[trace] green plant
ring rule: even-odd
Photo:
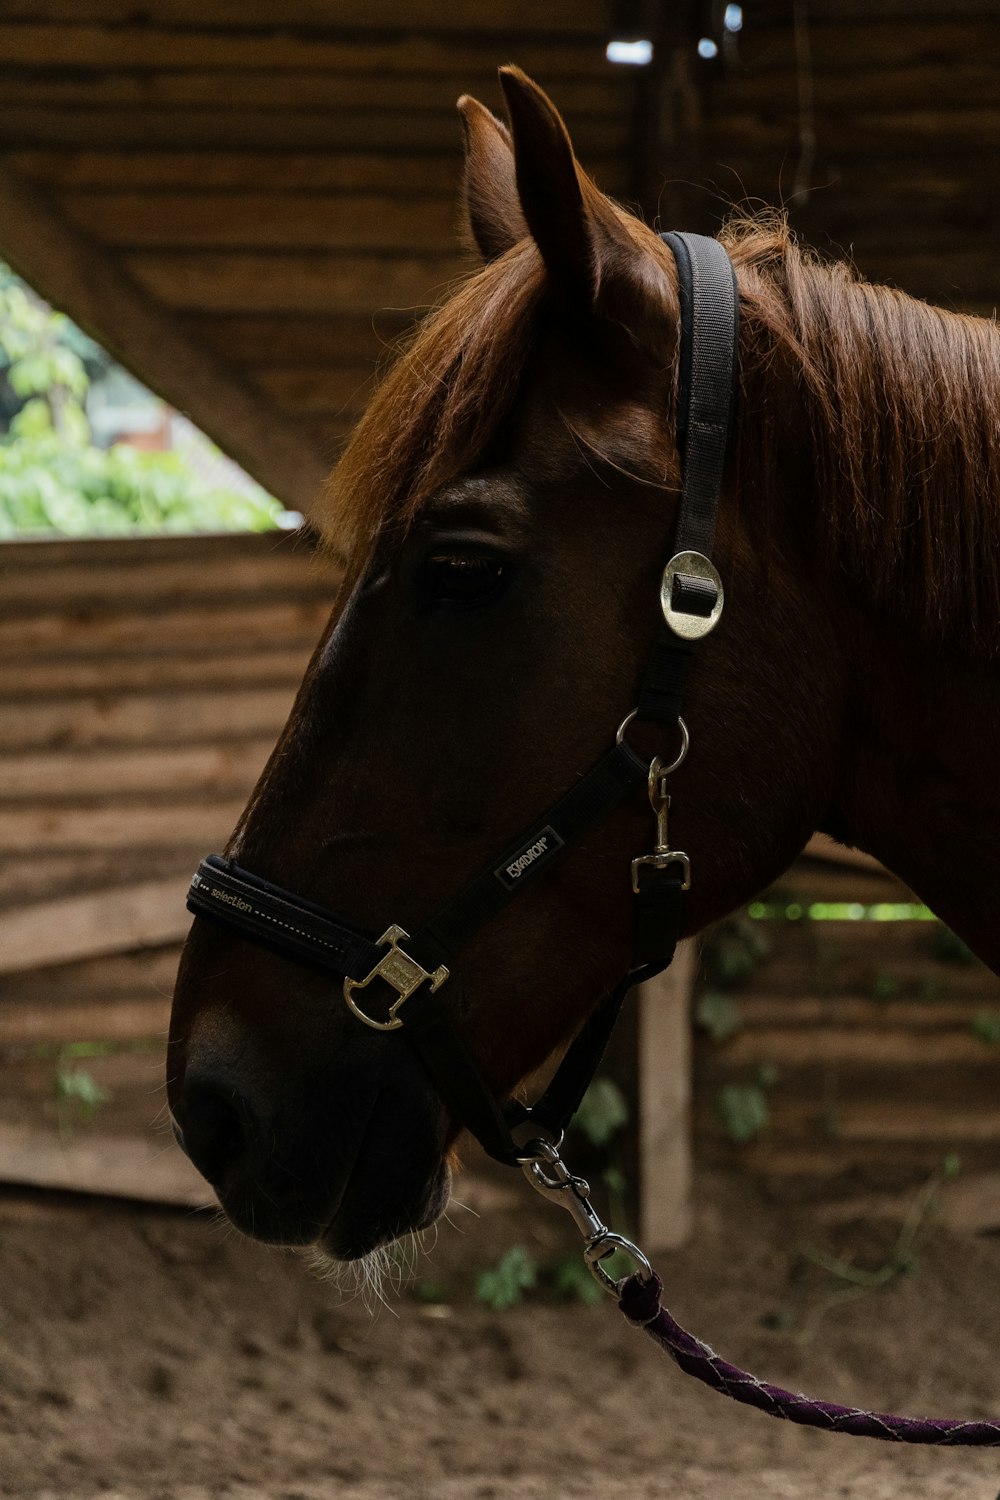
[[[574,1128],[579,1130],[591,1144],[597,1147],[606,1147],[629,1120],[628,1104],[621,1090],[611,1078],[599,1077],[591,1083],[573,1121]]]
[[[886,1003],[899,997],[903,988],[903,982],[900,977],[887,971],[879,970],[874,973],[869,984],[869,995],[872,1000],[881,1003]]]
[[[725,1130],[730,1139],[739,1144],[747,1144],[758,1138],[769,1125],[769,1108],[764,1088],[758,1083],[742,1084],[732,1083],[719,1088],[716,1098],[716,1109]]]
[[[695,1004],[695,1023],[717,1043],[723,1043],[741,1029],[743,1023],[740,1011],[736,1003],[730,996],[719,990],[709,989],[700,994]]]
[[[9,424],[0,445],[0,539],[53,533],[70,536],[214,530],[261,530],[275,526],[283,508],[262,490],[236,491],[203,479],[176,453],[141,452],[122,444],[106,450],[92,444],[85,406],[89,384],[88,365],[101,361],[101,352],[63,314],[53,311],[0,263],[0,373],[7,383]]]
[[[524,1292],[535,1287],[538,1279],[538,1271],[534,1256],[523,1246],[517,1245],[508,1250],[493,1267],[480,1272],[475,1281],[475,1294],[478,1299],[497,1311],[511,1307],[522,1301]]]
[[[100,1107],[109,1101],[110,1095],[97,1082],[89,1072],[61,1055],[57,1060],[54,1079],[57,1111],[61,1132],[68,1133],[75,1121],[91,1122]]]
[[[702,969],[710,985],[719,990],[727,990],[739,987],[749,982],[759,966],[771,951],[771,944],[760,923],[752,920],[745,911],[720,921],[711,931],[702,946]]]
[[[1000,1047],[1000,1011],[994,1010],[979,1010],[970,1022],[970,1029],[975,1037],[989,1047]]]
[[[971,950],[953,931],[943,924],[938,924],[934,929],[933,948],[934,956],[945,962],[968,965],[977,961]]]
[[[877,1290],[914,1271],[917,1263],[916,1252],[917,1246],[937,1208],[942,1187],[957,1176],[960,1170],[960,1160],[956,1154],[950,1152],[917,1193],[904,1219],[889,1257],[879,1266],[872,1270],[866,1270],[813,1246],[802,1246],[801,1253],[804,1258],[851,1288],[862,1291]]]

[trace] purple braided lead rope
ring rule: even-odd
[[[629,1323],[642,1328],[671,1355],[681,1370],[733,1399],[781,1419],[826,1430],[896,1442],[950,1446],[1000,1446],[1000,1422],[941,1419],[919,1419],[867,1411],[826,1402],[815,1401],[764,1382],[724,1360],[682,1328],[661,1304],[662,1281],[654,1274],[644,1283],[637,1274],[629,1277],[620,1288],[619,1306]]]

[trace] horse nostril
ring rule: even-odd
[[[252,1141],[248,1107],[239,1094],[216,1083],[197,1081],[185,1087],[180,1116],[183,1148],[193,1163],[207,1180],[216,1188],[234,1168],[246,1163],[252,1148]]]

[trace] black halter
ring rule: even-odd
[[[214,854],[195,873],[186,902],[193,914],[237,928],[247,938],[343,981],[344,1000],[360,1021],[379,1030],[403,1030],[449,1110],[497,1160],[516,1165],[520,1155],[511,1131],[529,1120],[558,1136],[569,1122],[593,1077],[628,989],[664,969],[672,960],[680,928],[683,893],[691,883],[688,857],[668,844],[666,779],[686,755],[689,736],[680,713],[697,641],[714,628],[723,608],[723,588],[711,558],[736,378],[738,296],[727,252],[714,240],[689,234],[663,235],[676,260],[681,296],[681,377],[677,433],[683,463],[683,483],[673,554],[662,575],[661,598],[663,621],[633,711],[621,726],[612,749],[559,800],[412,936],[393,925],[375,942],[330,912]],[[485,924],[643,784],[658,818],[656,848],[631,862],[636,921],[630,970],[578,1034],[541,1099],[531,1109],[513,1100],[501,1108],[481,1078],[448,1005],[439,996],[456,953]],[[636,717],[663,725],[680,737],[680,752],[672,764],[641,759],[628,747],[625,728]]]

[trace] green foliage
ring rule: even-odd
[[[880,970],[875,972],[869,984],[869,994],[871,999],[880,1003],[887,1003],[899,997],[903,989],[903,982],[900,977],[889,972]]]
[[[723,1125],[730,1139],[739,1144],[748,1144],[757,1138],[768,1127],[769,1115],[767,1099],[763,1088],[758,1084],[728,1084],[720,1088],[716,1097],[716,1108]]]
[[[697,1025],[709,1035],[714,1042],[722,1044],[742,1028],[743,1022],[738,1006],[730,996],[719,990],[709,989],[699,994],[695,1008],[695,1020]]]
[[[94,1117],[99,1107],[108,1101],[110,1096],[84,1068],[70,1065],[64,1058],[57,1062],[55,1077],[55,1086],[57,1109],[62,1127],[67,1129],[73,1117],[90,1122]]]
[[[881,1264],[871,1270],[860,1268],[851,1261],[835,1256],[817,1247],[805,1245],[799,1250],[802,1256],[842,1284],[862,1292],[875,1291],[890,1285],[900,1278],[912,1274],[917,1267],[917,1247],[938,1213],[942,1187],[957,1176],[960,1170],[960,1159],[952,1152],[945,1157],[914,1197],[889,1255]]]
[[[101,353],[64,315],[54,312],[0,263],[0,374],[20,404],[0,445],[0,540],[32,535],[103,536],[139,532],[184,532],[214,530],[265,530],[275,525],[283,507],[263,492],[247,494],[209,483],[193,472],[178,454],[138,451],[123,444],[105,450],[92,445],[84,406],[89,386],[86,359]]]
[[[476,1277],[475,1296],[497,1312],[513,1306],[522,1301],[524,1292],[535,1287],[537,1283],[537,1266],[531,1253],[524,1246],[514,1246],[501,1257],[495,1267],[483,1271]]]
[[[134,532],[185,532],[205,530],[263,530],[274,526],[282,507],[268,496],[259,498],[206,485],[194,476],[175,453],[144,453],[120,444],[107,451],[72,441],[50,430],[21,437],[22,420],[30,411],[33,422],[37,413],[29,406],[14,421],[19,435],[0,448],[0,539],[33,534],[55,533],[68,536],[113,535]]]
[[[1000,1011],[994,1010],[979,1010],[972,1019],[970,1026],[973,1035],[987,1046],[992,1047],[1000,1047]]]
[[[553,1275],[553,1289],[559,1298],[566,1301],[578,1301],[588,1305],[596,1305],[604,1299],[604,1294],[581,1255],[573,1254],[562,1261],[555,1267]]]
[[[702,967],[711,987],[724,991],[740,987],[750,981],[760,964],[770,953],[771,945],[760,923],[753,921],[745,912],[723,920],[712,929],[702,948]]]
[[[597,1147],[605,1147],[629,1120],[629,1111],[627,1101],[618,1086],[609,1077],[599,1077],[589,1086],[573,1122],[590,1143]]]
[[[965,943],[943,923],[934,928],[934,939],[933,948],[935,957],[943,961],[958,964],[970,965],[977,962],[976,957]]]

